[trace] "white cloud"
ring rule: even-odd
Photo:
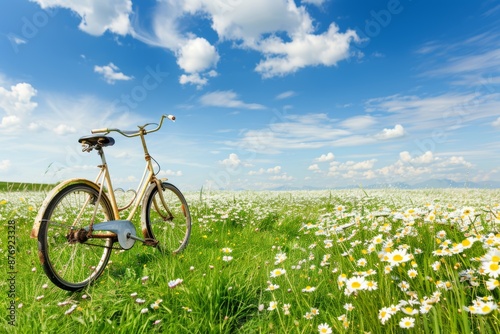
[[[325,114],[308,114],[304,115],[280,115],[276,121],[274,118],[268,127],[261,129],[249,130],[242,132],[242,138],[238,141],[224,142],[229,146],[236,146],[242,149],[262,153],[273,154],[289,149],[306,149],[319,148],[333,145],[339,137],[349,135],[349,131],[338,129],[335,125],[335,120],[330,118]]]
[[[320,6],[325,2],[328,0],[301,0],[302,3],[312,4],[313,5]]]
[[[18,45],[26,44],[27,42],[26,40],[21,38],[18,36],[11,34],[10,33],[7,37],[13,44]]]
[[[174,171],[169,169],[167,170],[162,170],[159,172],[159,176],[181,176],[183,175],[182,171]]]
[[[199,73],[216,66],[219,59],[219,56],[214,46],[211,45],[206,39],[197,37],[189,40],[178,50],[177,57],[177,63],[182,69],[188,73]]]
[[[265,169],[263,168],[261,168],[257,171],[250,171],[249,170],[248,175],[261,175],[265,173]]]
[[[260,168],[259,170],[255,171],[251,171],[247,174],[251,175],[255,175],[272,174],[277,174],[281,173],[281,166],[274,166],[276,167],[268,168],[269,169]]]
[[[492,121],[492,125],[495,127],[500,127],[500,117],[498,117],[493,123]]]
[[[377,160],[375,159],[369,159],[371,160],[367,160],[360,162],[355,163],[349,168],[352,168],[354,170],[364,170],[373,168],[374,165]]]
[[[281,171],[281,166],[275,166],[275,167],[267,169],[267,173],[274,174],[279,174]]]
[[[212,46],[205,38],[194,38],[186,42],[177,52],[177,64],[188,74],[181,74],[179,81],[182,84],[193,84],[200,88],[208,83],[208,78],[216,76],[217,72],[210,69],[216,66],[219,60],[219,56],[214,46]],[[202,73],[208,70],[208,72]]]
[[[335,146],[339,147],[344,146],[358,146],[372,144],[375,142],[374,138],[364,135],[350,135],[336,140],[332,142],[332,145]]]
[[[441,168],[461,166],[468,168],[474,167],[473,166],[473,164],[465,160],[464,157],[460,156],[453,156],[437,164],[437,167],[441,167]]]
[[[242,163],[240,159],[236,153],[233,153],[229,154],[229,157],[221,161],[219,161],[220,164],[228,168],[236,168],[242,165]]]
[[[441,118],[445,112],[449,111],[450,109],[459,107],[468,103],[478,95],[468,93],[466,94],[447,94],[425,97],[421,97],[414,95],[395,95],[379,98],[371,99],[367,101],[367,111],[384,111],[390,113],[406,113],[410,117],[421,117],[423,116],[437,118]]]
[[[424,74],[431,75],[446,75],[474,73],[479,73],[488,71],[497,72],[498,68],[500,65],[500,49],[495,48],[495,49],[477,54],[472,53],[461,57],[456,57],[445,63],[440,68],[428,71]]]
[[[318,172],[320,171],[320,169],[318,165],[319,164],[313,164],[309,166],[308,169],[309,171]]]
[[[361,171],[362,170],[366,171],[372,169],[374,165],[377,160],[374,159],[367,160],[358,162],[352,161],[347,161],[343,163],[338,161],[334,161],[330,162],[330,168],[329,166],[328,176],[336,176],[341,175],[342,172],[348,172],[343,174],[343,176],[351,178],[358,175],[357,171]]]
[[[330,152],[326,154],[323,154],[319,157],[314,160],[314,161],[321,162],[325,162],[334,160],[334,154]]]
[[[30,118],[31,123],[24,122],[28,129],[42,133],[47,132],[54,133],[60,135],[65,135],[74,133],[89,134],[90,129],[106,127],[128,129],[145,122],[140,115],[124,112],[108,101],[104,101],[91,96],[78,96],[72,97],[53,94],[44,96],[40,106],[37,109],[37,113]]]
[[[412,159],[412,162],[426,164],[430,163],[434,161],[433,153],[430,151],[426,151],[425,153],[418,157],[414,159]]]
[[[403,162],[399,161],[395,163],[381,168],[376,171],[379,175],[387,177],[391,179],[395,179],[406,180],[423,175],[432,175],[432,168],[428,167],[418,166],[416,167],[412,165],[401,163]]]
[[[198,11],[202,11],[206,13],[211,17],[212,23],[212,27],[217,33],[222,40],[242,41],[245,46],[255,48],[263,35],[275,32],[288,32],[289,34],[303,32],[310,32],[313,28],[311,19],[306,11],[304,7],[297,7],[293,1],[281,0],[270,1],[268,0],[242,0],[234,1],[188,0],[184,3],[198,4],[191,7],[191,13]],[[224,1],[225,5],[221,5]]]
[[[109,0],[105,1],[97,0],[30,0],[37,3],[43,8],[59,7],[69,9],[76,13],[81,19],[79,26],[81,30],[93,35],[97,36],[101,35],[108,30],[113,33],[121,35],[127,35],[130,31],[130,22],[129,17],[132,13],[132,0]]]
[[[0,161],[0,171],[6,171],[10,169],[11,165],[11,161],[9,160],[4,160]]]
[[[59,124],[58,126],[54,128],[54,132],[59,135],[64,135],[74,133],[76,133],[76,129],[73,127],[66,124]]]
[[[133,79],[133,77],[129,76],[126,75],[121,72],[119,72],[119,68],[115,65],[112,63],[107,64],[109,65],[101,66],[97,66],[97,64],[94,68],[94,72],[101,74],[104,78],[109,84],[114,84],[116,80],[117,81],[127,81]]]
[[[301,116],[293,115],[282,115],[279,121],[273,122],[266,128],[254,130],[250,130],[243,132],[242,137],[238,142],[225,142],[229,146],[236,146],[242,149],[263,153],[274,154],[289,149],[304,149],[319,148],[331,145],[332,141],[341,136],[349,133],[345,130],[337,129],[334,124],[334,120],[329,119],[326,114],[310,114]]]
[[[459,170],[463,170],[462,175],[474,165],[467,161],[461,156],[452,156],[449,158],[436,157],[430,150],[413,158],[407,150],[399,153],[399,160],[392,164],[383,167],[374,171],[376,175],[393,181],[397,180],[410,183],[430,178],[443,179],[453,179],[452,175]]]
[[[279,180],[290,181],[294,179],[293,177],[285,173],[281,174],[283,175],[276,175],[269,178],[271,180]]]
[[[200,88],[208,83],[208,82],[207,78],[201,77],[199,73],[195,73],[191,74],[182,74],[179,79],[179,82],[184,85],[185,84],[192,84],[196,85]]]
[[[276,76],[280,76],[292,73],[304,67],[321,65],[326,66],[334,66],[340,61],[346,59],[350,56],[350,46],[353,41],[360,41],[354,30],[349,30],[344,33],[340,33],[337,25],[332,23],[327,32],[318,35],[314,34],[300,34],[293,36],[291,41],[285,41],[274,36],[266,39],[261,42],[257,49],[267,56],[255,68],[264,78],[268,78]]]
[[[259,109],[264,109],[263,105],[252,103],[246,103],[238,99],[238,95],[231,91],[216,91],[210,93],[204,94],[200,99],[200,101],[203,105],[208,106],[235,108],[250,109],[254,110]]]
[[[346,119],[340,123],[341,126],[347,128],[351,130],[362,130],[370,127],[377,123],[376,119],[372,116],[366,115],[362,115],[364,116],[356,116]]]
[[[279,100],[286,99],[291,97],[297,94],[293,91],[287,91],[285,92],[284,92],[276,96],[276,99]]]
[[[137,25],[133,33],[135,37],[149,44],[166,48],[177,54],[179,66],[189,73],[201,72],[210,67],[215,67],[219,58],[215,48],[206,41],[202,45],[201,39],[195,32],[186,30],[180,21],[187,16],[202,17],[211,21],[211,27],[217,33],[219,42],[228,41],[233,42],[233,46],[245,48],[259,52],[264,57],[254,69],[264,77],[286,75],[308,66],[333,66],[350,56],[350,44],[360,40],[353,30],[348,30],[344,33],[340,32],[338,26],[332,22],[326,31],[317,33],[312,19],[304,6],[297,6],[293,0],[249,0],[227,1],[197,0],[183,0],[159,2],[153,13],[153,25],[150,32]],[[308,2],[320,5],[322,1],[312,0]],[[184,83],[199,83],[183,78]],[[191,44],[197,39],[196,46]]]
[[[245,48],[259,52],[264,58],[256,65],[255,70],[265,78],[286,75],[308,66],[334,66],[351,55],[351,44],[360,40],[354,29],[341,32],[335,23],[331,22],[326,31],[319,32],[304,4],[322,5],[325,0],[304,0],[301,6],[290,0],[246,0],[228,1],[198,0],[158,1],[151,13],[140,14],[152,19],[152,26],[141,25],[141,16],[133,12],[132,0],[112,0],[108,1],[94,0],[32,0],[43,8],[58,7],[70,9],[81,18],[79,28],[92,35],[99,36],[108,31],[120,35],[130,35],[148,44],[168,49],[176,55],[178,65],[187,73],[179,80],[183,84],[205,85],[210,76],[194,76],[216,66],[220,57],[212,43],[188,30],[182,20],[190,16],[210,20],[212,29],[217,33],[218,42],[228,41],[233,42],[233,46]],[[131,16],[134,16],[135,27],[131,26]]]
[[[373,179],[377,177],[377,175],[374,171],[370,170],[366,170],[368,171],[363,172],[363,178],[368,180]]]
[[[4,111],[6,115],[3,116],[0,125],[1,128],[7,128],[21,124],[28,115],[36,108],[38,104],[32,101],[32,98],[37,95],[37,90],[27,83],[20,83],[11,86],[10,89],[6,89],[0,86],[0,110]]]
[[[375,136],[375,138],[382,140],[384,140],[396,138],[404,136],[405,132],[403,126],[399,124],[398,124],[392,129],[386,129],[388,128],[383,129],[380,133]]]
[[[421,155],[413,158],[409,152],[407,151],[402,151],[404,152],[400,152],[399,157],[400,155],[400,161],[404,163],[417,164],[429,164],[435,161],[436,159],[431,151],[427,151]]]

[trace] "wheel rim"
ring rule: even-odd
[[[111,239],[86,239],[75,237],[90,223],[96,207],[97,191],[88,186],[74,186],[67,189],[54,199],[47,209],[47,214],[44,222],[45,226],[42,236],[41,254],[44,258],[43,266],[50,279],[58,286],[68,290],[75,290],[86,286],[100,275],[106,266],[110,255]],[[101,200],[97,208],[96,217],[96,222],[109,220],[112,214],[108,204]]]
[[[152,195],[149,199],[147,209],[147,227],[149,235],[159,242],[157,247],[162,251],[177,253],[186,248],[190,233],[190,216],[187,204],[183,198],[181,199],[178,194],[171,189],[167,187],[163,191],[163,197],[167,205],[167,209],[162,205],[162,201],[157,189],[153,191]]]

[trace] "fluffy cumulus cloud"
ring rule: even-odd
[[[330,152],[326,154],[323,154],[319,157],[315,159],[315,161],[320,162],[325,162],[334,160],[334,154]]]
[[[236,169],[242,167],[249,167],[252,165],[250,164],[245,162],[240,159],[237,154],[233,153],[230,153],[228,157],[229,158],[224,159],[218,162],[227,169]]]
[[[19,83],[8,88],[0,87],[0,111],[3,111],[4,115],[0,124],[0,128],[7,128],[18,125],[37,107],[37,103],[31,100],[37,94],[37,90],[34,87],[27,83]]]
[[[390,129],[384,128],[380,133],[375,136],[378,139],[382,140],[386,140],[400,137],[404,136],[405,133],[403,125],[397,124],[394,128]]]
[[[94,72],[101,74],[106,81],[110,84],[114,84],[117,81],[127,81],[133,79],[133,77],[129,76],[126,75],[119,71],[119,68],[115,65],[112,63],[107,64],[109,65],[101,66],[97,66],[97,64],[94,68]]]
[[[226,41],[237,47],[255,51],[262,55],[262,59],[256,64],[255,69],[264,78],[287,75],[309,66],[334,66],[351,55],[351,45],[361,40],[355,31],[349,29],[342,31],[334,21],[323,31],[318,31],[318,27],[308,11],[310,6],[321,6],[325,0],[304,0],[298,6],[294,0],[172,0],[158,1],[151,13],[134,12],[131,0],[30,0],[37,3],[43,8],[64,8],[70,10],[80,17],[79,29],[92,35],[99,36],[107,31],[120,35],[130,35],[148,44],[170,50],[176,56],[179,67],[186,72],[179,77],[180,84],[192,84],[200,87],[204,86],[213,75],[220,57],[214,44]],[[191,17],[209,21],[217,40],[210,41],[199,35],[196,28],[184,22]],[[144,25],[141,20],[144,17],[151,18],[151,25]]]
[[[249,170],[248,175],[254,175],[273,174],[280,174],[282,169],[281,166],[276,166],[274,167],[265,169],[263,168],[258,169],[260,170],[254,171],[250,171]]]
[[[256,67],[256,71],[260,73],[265,78],[284,75],[295,72],[300,69],[309,66],[331,66],[335,65],[340,61],[350,56],[350,46],[353,41],[359,41],[359,38],[353,30],[349,30],[345,33],[341,33],[338,26],[332,23],[327,31],[321,34],[313,34],[311,33],[292,35],[292,41],[285,41],[276,37],[271,37],[263,40],[257,49],[264,53],[266,58],[259,63]]]
[[[344,163],[336,161],[331,162],[328,171],[328,176],[336,176],[341,175],[346,178],[352,178],[358,175],[358,172],[361,171],[371,170],[374,166],[376,159],[367,160],[358,162],[352,161],[348,161]]]
[[[368,181],[382,184],[394,182],[418,182],[427,179],[431,174],[433,178],[440,179],[455,179],[460,180],[466,170],[469,170],[475,166],[462,156],[450,155],[436,156],[433,152],[429,151],[418,154],[412,154],[407,151],[402,151],[393,163],[388,164],[373,158],[368,160],[356,161],[351,160],[345,161],[337,160],[337,158],[329,160],[325,158],[329,155],[324,154],[319,158],[314,159],[312,164],[308,166],[307,171],[313,175],[319,175],[322,177],[339,178],[356,182]],[[324,167],[324,161],[328,161],[326,168],[320,168],[322,161]]]
[[[179,49],[177,57],[177,63],[182,69],[188,73],[198,73],[207,69],[214,67],[217,63],[219,59],[219,56],[214,46],[213,46],[204,38],[197,37],[189,40]]]
[[[410,153],[407,151],[402,151],[404,152],[400,152],[400,161],[405,162],[403,163],[420,164],[428,164],[434,161],[434,157],[432,152],[431,151],[427,151],[421,155],[416,157],[412,157]]]
[[[434,178],[453,179],[453,177],[457,171],[464,171],[473,167],[473,164],[465,160],[465,158],[461,156],[442,157],[436,156],[430,151],[427,151],[419,155],[412,155],[406,151],[402,151],[399,155],[399,159],[394,163],[380,168],[374,171],[378,176],[393,180],[407,181],[405,180],[417,180],[421,177],[427,177],[432,174]]]
[[[52,8],[57,7],[69,9],[78,15],[81,19],[79,26],[80,29],[92,35],[98,36],[107,31],[121,35],[125,35],[129,33],[131,27],[129,18],[132,13],[132,0],[108,0],[104,1],[98,0],[30,0],[37,3],[43,8]]]
[[[187,73],[180,77],[181,84],[195,84],[199,86],[207,83],[209,71],[215,68],[220,58],[218,52],[214,46],[216,42],[230,41],[234,46],[256,51],[264,57],[254,69],[264,77],[283,76],[308,66],[334,66],[340,61],[349,57],[351,44],[360,40],[353,30],[342,32],[333,21],[326,30],[318,32],[312,18],[304,5],[298,7],[293,0],[183,0],[181,1],[165,1],[158,3],[158,7],[154,12],[153,25],[149,31],[138,27],[134,30],[134,36],[149,44],[164,47],[176,53],[178,65]],[[179,21],[189,16],[207,18],[218,37],[218,41],[210,42],[184,27]],[[324,1],[319,0],[303,2],[307,4],[321,5]]]

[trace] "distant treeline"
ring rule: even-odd
[[[0,192],[24,191],[47,191],[52,189],[55,185],[53,184],[29,183],[19,182],[8,182],[0,181]]]

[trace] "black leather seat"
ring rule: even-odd
[[[101,147],[105,147],[114,145],[115,141],[114,138],[108,136],[100,135],[89,135],[79,138],[78,142],[81,143],[85,143],[91,146],[100,145]]]

